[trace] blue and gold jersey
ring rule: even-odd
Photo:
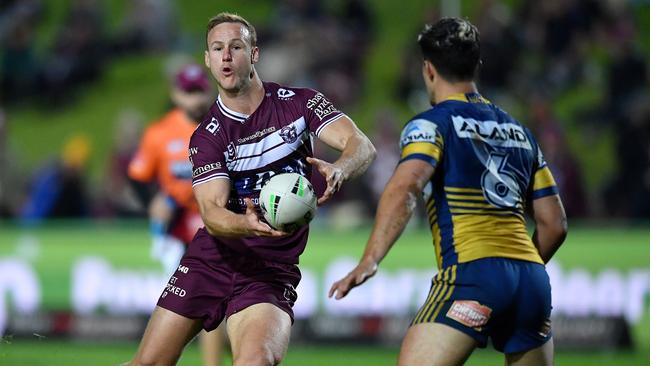
[[[525,227],[525,207],[535,199],[559,193],[539,147],[530,131],[503,111],[476,93],[455,95],[413,118],[403,129],[400,142],[401,152],[401,162],[413,159],[420,159],[428,162],[436,168],[423,192],[439,268],[489,257],[501,257],[543,263]]]

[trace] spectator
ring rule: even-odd
[[[60,158],[51,162],[38,171],[33,180],[27,201],[22,209],[21,218],[28,223],[36,223],[46,218],[75,218],[86,217],[90,215],[90,204],[87,196],[85,179],[86,175],[85,167],[91,151],[91,143],[85,135],[76,135],[66,141]]]

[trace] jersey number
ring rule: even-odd
[[[516,179],[508,170],[507,162],[508,154],[491,153],[486,164],[486,169],[482,175],[481,181],[483,194],[486,199],[492,204],[498,207],[505,208],[516,208],[521,200],[521,193]]]

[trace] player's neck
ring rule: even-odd
[[[219,89],[219,95],[222,103],[227,107],[232,110],[243,114],[250,115],[257,109],[263,100],[265,91],[262,83],[256,72],[248,88],[239,91],[234,93]]]
[[[478,93],[478,90],[474,82],[460,82],[452,83],[447,82],[436,85],[435,92],[435,98],[434,102],[437,104],[449,98],[454,95],[461,94],[474,93]]]

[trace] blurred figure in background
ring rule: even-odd
[[[106,177],[101,199],[102,203],[98,205],[99,215],[109,217],[131,217],[144,215],[146,210],[138,198],[132,183],[128,176],[128,167],[138,148],[139,139],[142,134],[143,122],[143,117],[140,111],[126,108],[120,111],[117,118],[113,139],[113,143],[109,157],[107,169],[105,173]]]
[[[203,68],[195,64],[188,64],[181,67],[173,77],[171,88],[171,99],[175,107],[158,121],[147,128],[143,136],[138,150],[129,165],[128,172],[130,178],[137,182],[137,191],[143,203],[148,207],[152,240],[151,254],[152,258],[161,262],[167,275],[173,273],[192,238],[198,229],[203,225],[192,189],[192,166],[189,159],[188,148],[190,137],[214,100],[214,92],[209,79]],[[209,333],[202,333],[201,343],[206,366],[220,364],[224,338],[222,329],[217,329]]]
[[[20,210],[21,205],[25,195],[23,177],[19,168],[19,160],[8,140],[8,123],[6,114],[2,107],[0,107],[0,219],[15,217]]]
[[[27,200],[22,209],[21,216],[22,220],[29,223],[35,223],[47,218],[77,218],[88,217],[91,213],[87,192],[86,181],[87,172],[86,167],[92,148],[91,142],[86,135],[79,134],[71,137],[65,142],[60,158],[49,163],[37,171],[32,181]]]

